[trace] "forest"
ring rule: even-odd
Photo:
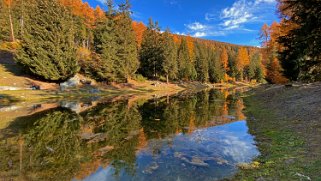
[[[10,46],[15,48],[15,61],[24,68],[27,73],[41,80],[56,82],[63,82],[79,72],[99,81],[108,83],[113,82],[126,82],[131,79],[143,76],[149,79],[167,81],[198,81],[206,83],[212,83],[233,81],[254,80],[261,83],[266,75],[263,63],[261,49],[254,47],[242,46],[194,38],[190,36],[173,35],[168,28],[164,33],[159,25],[151,19],[146,27],[142,22],[134,22],[131,17],[131,6],[129,1],[117,5],[111,0],[106,1],[107,12],[105,12],[98,6],[94,9],[80,0],[73,1],[67,0],[42,1],[38,0],[1,0],[1,34],[0,41],[4,44],[11,42]]]
[[[280,23],[274,22],[270,25],[263,24],[259,37],[263,43],[261,48],[237,45],[172,34],[168,27],[165,32],[151,17],[147,26],[140,22],[134,22],[131,17],[131,3],[127,0],[118,6],[111,0],[106,1],[106,12],[98,6],[94,9],[80,0],[55,0],[51,1],[33,0],[1,0],[0,39],[2,46],[8,44],[14,48],[15,60],[28,73],[42,80],[57,82],[65,81],[79,72],[102,82],[123,82],[143,76],[147,78],[166,81],[195,81],[215,83],[233,81],[251,81],[262,82],[266,80],[271,83],[285,83],[291,80],[316,81],[321,79],[320,58],[320,12],[316,6],[310,6],[310,4],[321,2],[306,2],[282,0],[278,1],[278,11],[282,18]],[[306,37],[305,32],[312,32]]]

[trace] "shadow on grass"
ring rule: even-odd
[[[22,67],[18,66],[14,60],[14,54],[12,52],[5,50],[0,50],[0,63],[5,69],[7,71],[13,74],[14,75],[19,76],[23,75]]]

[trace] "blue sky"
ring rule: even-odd
[[[258,34],[261,27],[264,23],[270,24],[274,21],[278,21],[278,16],[276,12],[276,0],[131,0],[132,5],[133,17],[134,21],[141,21],[146,24],[151,16],[153,20],[158,21],[162,29],[170,28],[173,33],[181,34],[208,39],[237,44],[256,46],[259,46]],[[104,0],[84,0],[94,7],[98,5],[105,9]],[[116,0],[116,3],[122,1],[120,0]]]

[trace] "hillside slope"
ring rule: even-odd
[[[56,89],[57,85],[55,84],[42,82],[38,81],[23,73],[22,69],[18,66],[16,64],[13,59],[13,55],[10,51],[0,50],[0,90],[3,89],[7,89],[3,86],[5,86],[9,89],[11,88],[9,87],[20,89],[27,89],[34,85],[39,85],[41,84],[42,89]]]

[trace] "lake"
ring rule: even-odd
[[[25,115],[18,115],[6,126],[0,130],[0,176],[5,179],[24,180],[77,180],[92,181],[100,180],[113,181],[212,181],[233,177],[238,171],[238,164],[251,163],[259,154],[253,136],[249,133],[245,116],[243,112],[244,106],[240,91],[232,90],[211,90],[195,93],[181,93],[173,96],[157,97],[148,100],[127,98],[117,98],[105,100],[98,98],[82,101],[62,101],[51,103],[34,104],[28,107]]]

